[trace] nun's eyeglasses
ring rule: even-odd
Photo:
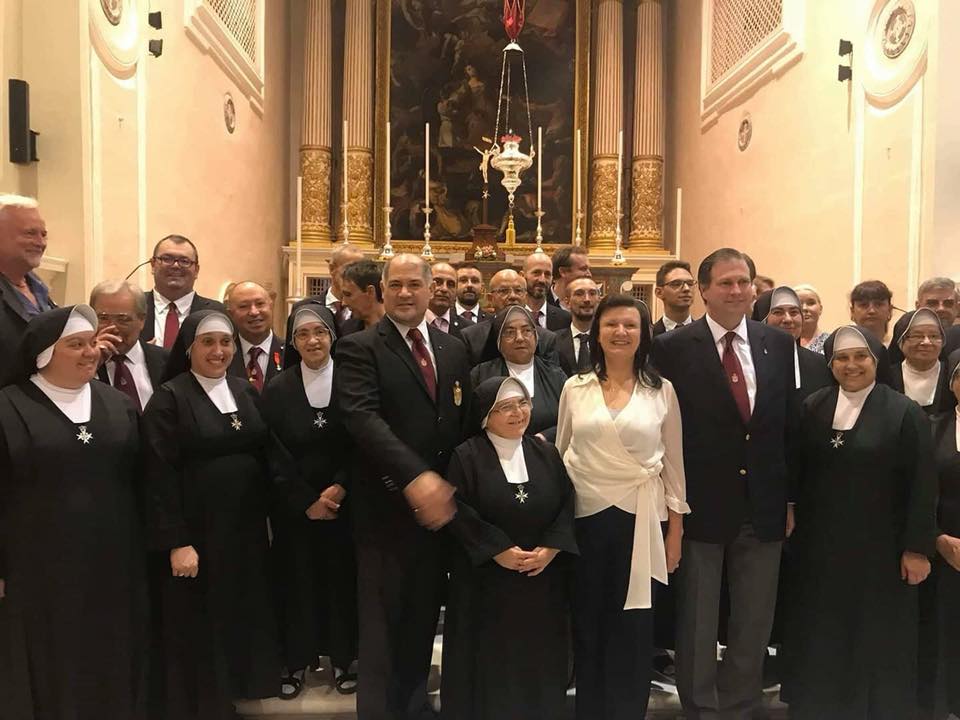
[[[324,327],[319,327],[317,328],[302,328],[297,330],[294,334],[295,339],[300,340],[307,340],[315,338],[329,337],[329,331]]]
[[[494,412],[507,414],[517,412],[521,412],[530,408],[530,402],[525,399],[521,399],[514,401],[508,401],[497,404],[492,408],[491,412]]]
[[[535,335],[535,330],[531,327],[525,326],[518,329],[516,328],[508,328],[503,330],[502,335],[503,338],[509,340],[514,340],[520,337],[529,339]]]
[[[920,343],[925,340],[933,344],[939,344],[943,342],[943,339],[939,332],[935,333],[911,332],[905,336],[905,340],[916,343]]]

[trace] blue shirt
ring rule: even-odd
[[[25,295],[18,290],[16,290],[27,314],[32,317],[51,309],[54,307],[49,298],[49,290],[43,281],[31,272],[25,276],[25,280],[29,288],[36,300],[36,305]]]

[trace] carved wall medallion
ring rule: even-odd
[[[881,33],[880,44],[884,55],[891,60],[898,57],[906,50],[913,36],[916,25],[916,11],[912,0],[894,0],[883,11],[878,27]]]
[[[100,0],[101,7],[105,16],[110,23],[115,26],[119,25],[121,21],[123,13],[123,0]]]
[[[223,113],[225,126],[229,134],[235,133],[237,117],[236,116],[236,108],[232,96],[228,93],[224,97]]]
[[[655,241],[658,246],[661,239],[661,227],[663,208],[663,157],[649,157],[634,158],[632,165],[631,222],[632,228],[630,234],[631,247],[636,243],[649,246],[649,241]]]
[[[738,128],[738,136],[737,141],[738,147],[741,152],[745,151],[750,145],[752,138],[752,119],[748,116],[743,118]]]
[[[302,178],[302,235],[306,241],[329,241],[331,236],[330,221],[330,195],[331,149],[326,147],[303,147],[300,151],[300,170]]]

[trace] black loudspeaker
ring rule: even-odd
[[[25,164],[38,160],[37,151],[37,133],[30,130],[29,107],[29,84],[23,80],[12,79],[8,81],[10,162]]]

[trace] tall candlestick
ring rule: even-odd
[[[348,203],[348,122],[343,120],[343,202],[345,211]]]
[[[542,126],[538,126],[537,159],[537,209],[538,211],[542,210]]]
[[[581,130],[578,128],[576,132],[575,163],[575,167],[576,207],[576,211],[579,215],[582,207],[581,200]]]
[[[302,176],[297,176],[297,216],[296,239],[297,244],[296,249],[296,261],[295,268],[296,276],[295,293],[298,298],[303,298],[302,275]]]
[[[428,121],[425,125],[425,207],[430,209],[430,125]]]
[[[623,139],[623,131],[620,129],[618,137],[617,162],[617,182],[616,205],[617,226],[619,230],[622,205],[622,181]]]
[[[681,250],[681,232],[682,210],[682,188],[678,187],[676,194],[676,210],[675,233],[675,245],[674,252],[676,257],[679,258]]]
[[[385,206],[391,206],[391,124],[388,120],[386,124],[385,151]]]

